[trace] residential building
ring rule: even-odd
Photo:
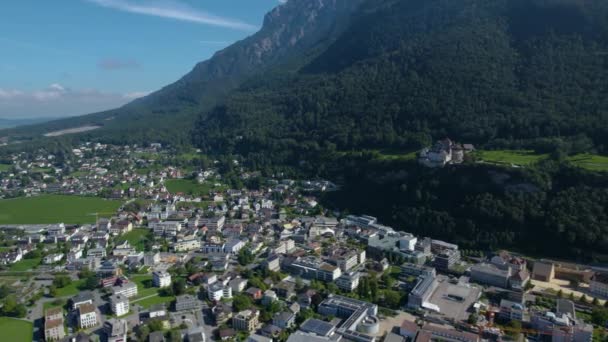
[[[93,295],[91,291],[83,291],[81,292],[80,292],[69,300],[70,307],[73,311],[74,310],[78,309],[81,305],[86,304],[93,304]]]
[[[375,335],[379,329],[379,321],[376,316],[378,312],[378,305],[338,295],[328,295],[330,296],[318,305],[318,312],[325,316],[331,316],[345,319],[336,331],[345,338],[359,341],[362,339],[373,341],[373,337],[369,335]]]
[[[422,308],[432,308],[432,305],[428,301],[437,287],[438,283],[434,274],[429,274],[420,275],[414,288],[410,293],[408,299],[408,307],[417,309]]]
[[[223,285],[223,284],[219,282],[215,282],[208,287],[207,292],[207,293],[209,300],[215,301],[219,301],[223,298],[228,298],[226,299],[232,298],[232,287]]]
[[[280,271],[280,260],[279,256],[275,254],[276,255],[272,255],[266,259],[263,263],[264,267],[268,270],[271,271],[276,272]]]
[[[112,293],[116,295],[122,295],[128,298],[135,297],[138,293],[137,285],[133,282],[128,282],[117,286],[113,286],[112,289]]]
[[[225,223],[225,216],[218,216],[220,217],[204,218],[200,218],[199,221],[199,225],[201,226],[205,226],[210,230],[212,230],[221,231]]]
[[[232,292],[235,293],[239,293],[245,290],[246,287],[248,282],[247,279],[246,279],[238,277],[234,279],[233,279],[229,282],[229,286],[232,288]]]
[[[126,320],[120,319],[115,319],[113,318],[106,321],[103,326],[103,329],[107,337],[107,342],[127,342],[128,326]]]
[[[273,318],[272,324],[282,329],[288,329],[292,327],[295,323],[296,315],[291,312],[285,311],[277,313],[276,313]]]
[[[591,293],[597,296],[604,297],[604,298],[608,297],[608,274],[600,273],[596,273],[592,278],[590,282],[590,287]]]
[[[349,291],[349,292],[354,290],[358,287],[360,278],[360,273],[358,272],[347,272],[349,273],[344,273],[338,278],[337,278],[335,282],[338,287],[339,288],[344,291]]]
[[[144,265],[147,266],[154,266],[160,263],[160,253],[156,252],[148,252],[144,254]]]
[[[176,311],[183,311],[196,310],[200,309],[201,304],[199,300],[195,297],[191,295],[181,295],[176,297],[176,301],[175,306]]]
[[[126,296],[118,294],[119,295],[112,295],[110,298],[110,304],[111,310],[115,315],[120,317],[121,316],[128,314],[130,305],[129,299]]]
[[[434,268],[429,267],[421,265],[410,263],[405,263],[400,266],[401,271],[400,276],[402,279],[406,279],[409,277],[418,277],[424,274],[431,274],[434,276],[437,274]]]
[[[171,276],[168,272],[160,271],[154,271],[152,275],[153,275],[153,284],[155,287],[162,288],[171,286],[171,280],[172,282]]]
[[[46,341],[55,341],[61,339],[65,336],[63,310],[62,308],[53,308],[51,309],[47,309],[45,313],[44,326],[44,337]]]
[[[235,239],[226,243],[224,247],[224,253],[229,254],[236,254],[245,246],[245,242]]]
[[[515,302],[504,299],[502,299],[500,303],[500,309],[499,316],[504,319],[509,320],[515,320],[522,321],[524,318],[525,307],[520,303]]]
[[[56,253],[54,254],[50,254],[44,257],[43,259],[43,263],[46,264],[51,264],[59,262],[63,259],[64,255],[61,253]]]
[[[197,250],[201,248],[200,240],[195,237],[191,237],[187,238],[181,239],[173,243],[173,250],[176,252],[186,252],[194,250]]]
[[[460,261],[460,251],[456,250],[447,249],[447,250],[442,251],[436,255],[434,261],[434,265],[437,270],[447,271],[451,269],[453,265]]]
[[[91,304],[84,304],[79,306],[77,318],[78,322],[78,326],[82,329],[87,329],[95,326],[98,324],[98,320],[97,313],[95,307]]]
[[[251,332],[257,329],[259,312],[254,309],[250,310],[245,310],[238,313],[232,318],[232,325],[234,329],[243,331],[247,331]]]
[[[553,263],[544,262],[540,261],[536,261],[533,266],[533,270],[532,279],[546,282],[550,282],[554,279],[555,275],[555,268]]]
[[[223,244],[208,243],[202,246],[202,253],[207,254],[223,254],[225,249],[224,250],[225,245]]]
[[[492,264],[481,263],[476,265],[472,266],[470,270],[471,274],[471,280],[479,283],[504,288],[508,288],[509,284],[509,279],[511,275],[511,271],[509,267],[505,270],[501,269]]]

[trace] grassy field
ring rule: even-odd
[[[579,154],[579,155],[568,157],[568,161],[573,164],[584,169],[592,171],[604,171],[604,172],[608,171],[608,157],[588,154]]]
[[[501,150],[491,151],[485,151],[481,150],[476,152],[476,156],[482,161],[487,163],[507,165],[528,166],[548,157],[548,155],[544,154],[537,154],[532,151]]]
[[[8,171],[11,170],[12,166],[13,165],[4,164],[0,164],[0,172]]]
[[[57,297],[59,297],[72,296],[78,294],[81,290],[82,292],[82,286],[84,286],[85,280],[86,279],[78,279],[80,280],[70,282],[68,285],[62,288],[58,288],[57,291]]]
[[[33,259],[23,259],[15,263],[10,266],[10,271],[27,271],[36,267],[41,264],[41,258],[35,258]]]
[[[3,341],[12,341],[27,342],[32,341],[33,337],[33,324],[30,322],[15,319],[7,317],[0,317],[0,331],[2,331]]]
[[[178,179],[173,179],[165,181],[165,185],[168,191],[173,194],[177,193],[181,193],[193,195],[198,196],[204,196],[208,195],[210,191],[215,190],[221,190],[222,187],[216,188],[213,183],[209,182],[205,182],[200,185],[196,180]]]
[[[121,243],[125,241],[128,241],[130,245],[134,247],[139,251],[144,251],[144,245],[145,237],[151,234],[151,230],[146,228],[138,228],[124,234],[118,239],[118,243]]]
[[[119,201],[111,201],[99,198],[70,196],[49,195],[35,197],[11,199],[9,200],[0,200],[0,224],[41,224],[58,223],[62,222],[67,224],[92,223],[96,220],[94,213],[98,212],[100,217],[110,216],[117,211],[121,204]]]
[[[162,296],[158,295],[160,296],[156,296],[144,299],[137,301],[137,299],[133,300],[131,303],[139,305],[145,308],[149,308],[153,305],[164,303],[167,303],[167,307],[171,301],[172,302],[175,298],[174,296]]]
[[[67,303],[67,299],[60,299],[50,302],[46,302],[43,304],[43,308],[45,311],[52,308],[59,307],[65,307]]]
[[[31,172],[36,173],[49,173],[53,171],[53,169],[51,168],[33,168],[32,167]]]
[[[153,287],[152,282],[152,275],[132,275],[130,280],[137,284],[138,290],[138,294],[136,298],[140,298],[148,296],[154,294],[158,292],[158,288]]]

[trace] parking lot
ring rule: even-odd
[[[465,284],[452,281],[448,278],[444,277],[438,277],[439,285],[430,298],[429,302],[438,306],[440,310],[440,314],[445,318],[455,320],[455,321],[466,320],[470,314],[468,310],[479,298],[481,294],[481,289],[470,284]]]

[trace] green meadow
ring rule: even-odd
[[[0,224],[40,224],[61,223],[72,224],[95,223],[95,213],[98,213],[100,217],[109,217],[113,215],[121,205],[121,201],[113,201],[92,197],[65,196],[57,195],[45,195],[43,196],[0,200]]]

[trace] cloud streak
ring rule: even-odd
[[[60,117],[76,115],[81,115],[114,108],[121,106],[137,98],[142,97],[150,93],[146,91],[139,91],[124,93],[109,93],[94,89],[72,89],[57,83],[54,83],[43,89],[28,91],[24,91],[16,89],[6,89],[0,88],[0,117],[8,118],[21,117],[43,117],[47,116],[56,117]]]
[[[136,14],[152,16],[182,21],[227,28],[246,31],[253,31],[257,29],[255,26],[235,19],[227,18],[214,15],[188,7],[188,6],[174,2],[166,2],[142,3],[129,0],[85,0],[96,5],[117,10]]]

